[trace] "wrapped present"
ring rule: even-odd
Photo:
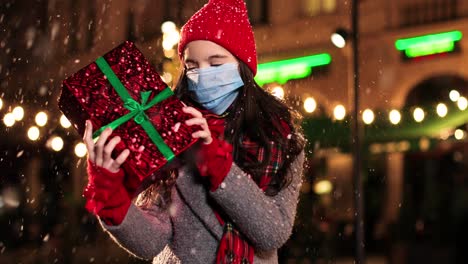
[[[114,130],[111,138],[118,135],[122,140],[115,148],[113,154],[114,158],[127,148],[132,152],[123,165],[130,179],[131,185],[142,181],[152,175],[197,141],[190,135],[200,128],[196,126],[187,126],[184,121],[192,117],[182,111],[183,105],[163,81],[154,69],[132,42],[127,41],[104,55],[63,81],[61,93],[58,104],[60,109],[82,137],[85,129],[85,120],[90,119],[93,125],[93,138],[96,139],[105,128],[110,127]]]

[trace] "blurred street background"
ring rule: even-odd
[[[358,39],[352,43],[352,0],[246,0],[257,43],[259,62],[258,83],[304,115],[303,129],[308,141],[306,171],[293,235],[280,252],[280,263],[353,263],[356,246],[354,216],[353,154],[352,125],[356,121],[361,125],[360,142],[365,252],[369,263],[468,263],[468,144],[468,0],[359,0]],[[101,230],[94,217],[85,211],[82,190],[86,183],[86,149],[77,133],[58,109],[57,100],[63,80],[125,40],[133,40],[170,86],[177,80],[180,63],[176,52],[180,28],[191,15],[208,1],[200,0],[1,0],[0,8],[0,263],[143,263],[120,248]],[[354,58],[359,64],[359,110],[353,108]],[[353,44],[359,48],[358,58],[352,49]],[[352,119],[355,109],[360,120]]]

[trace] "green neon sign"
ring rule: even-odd
[[[435,54],[448,52],[452,52],[455,48],[455,46],[454,42],[442,42],[438,43],[435,43],[427,45],[422,45],[409,48],[405,51],[406,56],[410,58],[411,58],[430,55]]]
[[[446,32],[415,37],[411,38],[399,39],[395,42],[395,46],[397,50],[405,52],[405,55],[411,58],[453,51],[455,48],[455,42],[462,39],[462,33],[459,31],[449,31],[451,32]]]
[[[263,84],[276,82],[280,84],[283,84],[292,79],[299,79],[304,78],[311,75],[313,67],[321,66],[330,64],[331,60],[330,54],[326,53],[284,60],[260,64],[258,66],[257,76],[255,78],[256,81],[261,87]]]

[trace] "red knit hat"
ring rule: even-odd
[[[206,40],[211,41],[223,47],[229,51],[235,56],[246,64],[252,71],[255,77],[257,70],[257,58],[255,42],[253,31],[248,18],[247,9],[244,0],[209,0],[209,2],[191,17],[183,27],[181,31],[181,38],[178,48],[179,57],[183,59],[183,52],[187,44],[192,41],[199,40]]]

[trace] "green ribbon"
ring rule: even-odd
[[[102,127],[93,133],[93,139],[97,138],[106,128],[110,128],[113,130],[133,118],[136,123],[142,127],[159,150],[168,161],[171,161],[175,156],[171,149],[169,148],[155,128],[145,113],[145,111],[157,104],[173,95],[172,90],[168,87],[159,93],[149,102],[148,101],[153,91],[147,91],[141,92],[141,104],[132,98],[124,86],[103,57],[99,57],[95,62],[107,78],[119,96],[120,96],[124,103],[124,107],[131,111],[127,114]]]

